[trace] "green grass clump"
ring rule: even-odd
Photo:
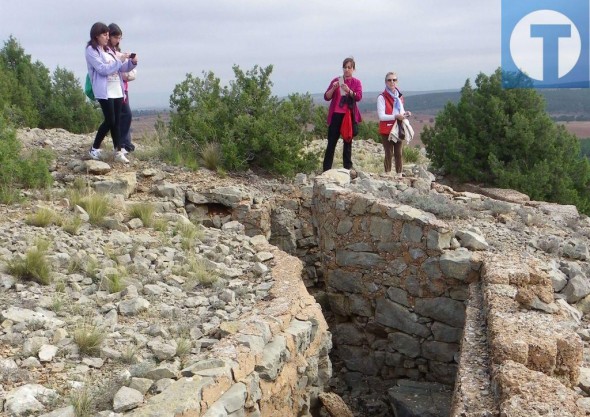
[[[404,163],[415,163],[419,162],[421,158],[421,154],[419,149],[415,147],[413,148],[408,146],[404,146],[402,152],[402,156]]]
[[[65,304],[65,300],[63,295],[61,294],[57,294],[53,296],[51,301],[50,310],[56,313],[60,311],[63,307]]]
[[[139,218],[142,222],[144,226],[149,227],[153,226],[154,220],[154,215],[155,209],[153,204],[148,202],[144,202],[132,204],[128,209],[129,215],[133,218]]]
[[[191,352],[192,346],[190,339],[182,337],[177,339],[176,338],[177,346],[176,351],[176,355],[180,358],[182,358],[186,356]]]
[[[99,351],[100,347],[105,339],[106,337],[106,331],[96,324],[87,319],[86,319],[77,324],[72,334],[73,338],[79,349],[80,353],[90,355],[96,355]]]
[[[221,148],[219,144],[215,142],[207,142],[201,146],[200,151],[200,155],[203,166],[208,169],[214,171],[218,171],[222,167],[223,159],[223,154]]]
[[[24,200],[20,193],[20,190],[10,185],[0,185],[0,203],[9,205],[21,202]]]
[[[117,273],[110,273],[105,276],[103,280],[103,284],[100,286],[105,288],[110,294],[121,292],[125,287],[125,279],[123,274]]]
[[[49,285],[51,282],[51,268],[46,258],[46,254],[50,243],[46,241],[39,240],[36,245],[27,252],[24,257],[18,257],[8,262],[8,272],[19,279],[29,281],[33,281],[43,285]]]
[[[95,402],[94,397],[89,387],[85,383],[84,386],[71,391],[69,398],[69,403],[73,406],[74,410],[74,415],[77,417],[90,417],[95,415]]]
[[[193,248],[195,244],[195,239],[202,239],[204,236],[204,234],[200,228],[195,225],[191,223],[182,222],[178,222],[175,227],[173,233],[175,235],[180,235],[181,239],[182,239],[181,244],[183,249],[186,250]]]
[[[162,218],[157,218],[159,219],[155,219],[152,225],[153,228],[157,231],[162,232],[166,232],[168,229],[168,222],[166,219]]]
[[[98,281],[99,266],[98,261],[95,257],[91,256],[92,257],[89,257],[87,262],[84,268],[84,270],[87,276],[91,278],[94,283],[97,283]]]
[[[178,142],[171,138],[171,145],[161,147],[159,153],[160,158],[176,166],[182,166],[192,171],[197,171],[200,166],[196,150],[195,150],[194,146],[192,146]]]
[[[110,211],[110,198],[103,194],[96,193],[84,197],[80,199],[79,204],[88,214],[90,223],[94,225],[99,225],[103,222],[104,218]]]
[[[205,260],[193,257],[189,257],[185,263],[174,271],[177,274],[187,278],[183,286],[187,291],[192,290],[196,285],[213,286],[219,279],[218,274],[214,271],[209,270]]]
[[[63,219],[56,212],[48,208],[42,207],[30,215],[26,216],[25,221],[26,224],[39,227],[46,227],[53,224],[63,224]]]
[[[78,216],[76,215],[75,215],[67,217],[63,222],[62,225],[62,229],[67,233],[71,235],[78,235],[78,234],[83,223],[82,219]]]

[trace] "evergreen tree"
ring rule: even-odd
[[[100,112],[94,104],[87,102],[80,84],[71,72],[58,67],[51,78],[48,69],[40,61],[32,62],[31,56],[27,55],[16,39],[11,36],[0,51],[0,110],[15,127],[34,127],[47,128],[60,127],[75,133],[86,133],[96,129],[100,121]]]
[[[434,127],[425,129],[421,137],[433,165],[462,181],[473,181],[506,188],[513,188],[529,195],[532,199],[577,205],[580,211],[590,214],[590,164],[586,158],[581,157],[579,140],[562,126],[555,124],[545,110],[545,104],[541,95],[531,88],[502,89],[502,73],[499,68],[491,77],[480,73],[475,80],[476,88],[467,80],[461,91],[461,98],[457,104],[448,103],[437,116]]]
[[[218,143],[223,151],[223,163],[226,168],[232,170],[241,170],[254,167],[262,168],[269,171],[287,175],[312,169],[317,165],[317,156],[302,151],[312,137],[308,128],[314,117],[313,103],[310,95],[292,95],[282,101],[271,93],[272,83],[270,79],[272,66],[261,68],[256,66],[251,70],[243,72],[238,66],[233,66],[235,78],[228,86],[221,87],[219,79],[211,72],[204,74],[203,78],[197,78],[189,74],[183,82],[176,86],[170,99],[171,108],[174,110],[171,116],[170,129],[175,138],[185,145],[190,144],[196,153],[199,147],[207,143]]]

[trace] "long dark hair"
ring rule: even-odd
[[[97,22],[92,25],[90,32],[90,39],[87,44],[87,46],[92,46],[97,52],[99,46],[97,39],[99,35],[109,32],[109,27],[105,24],[101,22]]]
[[[108,25],[109,32],[109,36],[111,37],[122,36],[122,31],[118,25],[114,23],[112,23]],[[116,46],[112,44],[109,39],[109,45],[110,45],[112,49],[116,50],[119,53],[121,49],[118,43]]]

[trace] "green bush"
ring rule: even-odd
[[[0,116],[0,201],[4,203],[9,203],[18,200],[18,188],[44,188],[50,186],[53,180],[48,169],[53,155],[43,150],[35,150],[27,155],[21,155],[21,146],[16,137],[16,133],[13,128],[9,126],[4,118]]]
[[[405,163],[417,163],[420,159],[421,158],[420,149],[415,147],[405,146],[404,146],[402,150],[402,155],[404,164]]]
[[[376,142],[381,143],[381,137],[379,133],[379,123],[375,121],[364,121],[359,124],[359,133],[357,137],[355,137],[356,140],[360,139],[361,140],[372,140]]]
[[[49,69],[39,61],[34,62],[14,37],[10,36],[0,51],[0,112],[17,127],[55,128],[59,127],[75,133],[87,133],[96,129],[101,119],[101,112],[97,105],[86,100],[80,83],[72,72],[58,67],[51,76]]]
[[[261,68],[255,65],[252,70],[244,72],[237,66],[233,66],[235,78],[226,86],[222,87],[219,79],[211,72],[203,74],[203,78],[196,78],[190,73],[182,83],[176,85],[170,99],[172,110],[168,140],[171,146],[188,145],[194,154],[198,155],[200,149],[207,143],[218,143],[223,153],[222,166],[229,170],[245,170],[251,168],[259,168],[278,174],[291,175],[297,172],[308,172],[318,165],[317,157],[313,154],[304,151],[305,146],[312,140],[312,135],[308,128],[312,121],[314,113],[313,103],[310,94],[303,95],[295,94],[281,100],[271,94],[271,78],[272,66]]]
[[[533,199],[576,205],[581,212],[590,214],[590,162],[581,156],[579,140],[562,126],[554,123],[546,113],[543,99],[533,88],[502,89],[502,73],[499,68],[492,76],[478,74],[473,88],[468,79],[462,90],[460,101],[456,104],[448,103],[437,116],[434,127],[426,127],[421,137],[433,165],[462,181],[474,181],[504,188],[512,188],[527,194]]]

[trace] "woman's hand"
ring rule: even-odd
[[[404,116],[402,114],[398,114],[395,116],[396,120],[398,120],[400,121],[404,120]]]
[[[340,82],[336,81],[332,84],[331,90],[332,88],[332,91],[335,91],[337,87],[338,88],[339,87],[339,83]]]

